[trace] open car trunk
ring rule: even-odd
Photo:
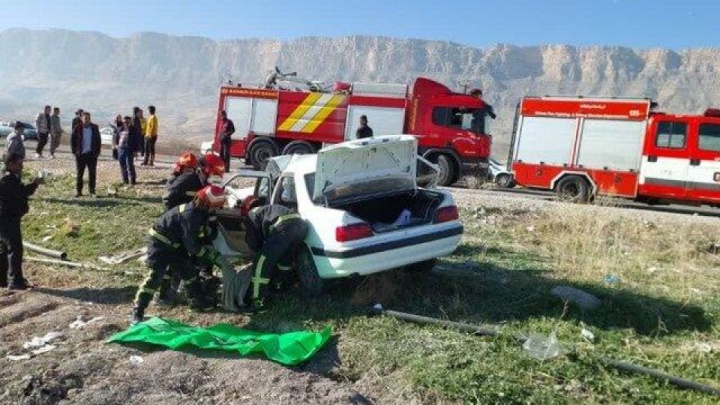
[[[339,205],[331,205],[332,208],[344,210],[370,224],[376,234],[410,227],[428,224],[433,221],[436,211],[445,198],[443,194],[428,190],[420,189],[408,191],[386,196],[367,199]]]

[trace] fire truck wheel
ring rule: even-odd
[[[261,139],[251,143],[249,151],[250,163],[255,170],[264,170],[265,167],[269,158],[276,156],[280,153],[276,144],[270,140],[265,139]]]
[[[305,294],[309,296],[319,296],[323,294],[327,288],[328,282],[320,277],[316,267],[310,250],[307,246],[303,246],[299,251],[295,262],[299,280]]]
[[[502,173],[498,175],[497,176],[495,180],[495,181],[498,187],[503,189],[512,188],[516,185],[512,175],[506,173]]]
[[[457,175],[455,167],[450,157],[441,154],[436,157],[433,162],[439,166],[439,171],[438,184],[442,186],[448,186],[454,183],[456,180]]]
[[[282,152],[283,155],[300,154],[312,154],[316,152],[316,148],[308,142],[304,141],[294,141],[286,145]]]
[[[555,190],[558,196],[561,200],[579,203],[588,202],[590,195],[590,188],[586,180],[579,176],[567,176],[560,180],[556,186]]]

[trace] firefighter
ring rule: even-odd
[[[202,289],[194,263],[197,260],[218,265],[223,265],[223,259],[218,252],[211,247],[202,243],[204,236],[207,232],[208,219],[212,210],[223,207],[225,200],[224,189],[214,185],[208,185],[198,192],[193,202],[176,207],[162,215],[151,229],[148,244],[148,255],[147,262],[150,272],[139,288],[136,296],[132,313],[132,324],[143,321],[144,313],[168,268],[180,277],[190,297],[190,307],[199,310],[211,309],[214,304],[202,294]]]
[[[196,170],[188,171],[179,175],[175,179],[168,182],[162,200],[166,210],[169,210],[179,205],[192,201],[196,193],[202,188],[208,184],[212,177],[222,177],[224,173],[225,165],[220,157],[211,153],[208,153],[200,159],[199,166]]]
[[[199,163],[198,159],[196,155],[190,152],[184,152],[180,157],[174,164],[172,173],[168,180],[166,187],[171,184],[181,175],[185,173],[192,173],[198,169]]]
[[[268,205],[250,209],[244,220],[246,231],[245,240],[248,246],[256,255],[253,262],[252,279],[244,299],[249,311],[256,311],[264,308],[271,288],[280,291],[289,278],[294,258],[307,233],[307,225],[297,213],[281,205]],[[258,200],[250,203],[257,206]]]
[[[224,164],[220,157],[210,153],[203,156],[199,162],[192,154],[186,153],[176,162],[174,174],[179,168],[183,168],[183,173],[168,182],[163,199],[166,212],[177,206],[192,202],[197,192],[207,185],[207,181],[214,176],[222,176],[224,172]],[[171,269],[165,273],[158,291],[157,304],[171,306],[175,304],[175,299],[181,284],[177,274]],[[208,220],[208,231],[203,241],[206,244],[211,244],[217,233],[216,217],[212,214]],[[210,279],[212,274],[212,265],[203,266],[204,279]],[[190,170],[194,162],[196,170]]]

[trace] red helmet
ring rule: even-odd
[[[251,210],[256,207],[259,206],[260,202],[259,198],[253,195],[252,195],[245,198],[240,207],[240,211],[242,216],[247,216],[250,211]]]
[[[203,162],[202,169],[203,173],[208,177],[212,175],[219,176],[223,176],[225,169],[225,165],[223,159],[217,155],[212,153],[207,153],[203,158]]]
[[[180,172],[187,168],[190,169],[196,169],[199,164],[198,158],[194,154],[190,152],[184,152],[179,158],[176,162],[174,167],[174,171],[179,173]]]
[[[202,201],[210,208],[221,208],[224,206],[226,198],[223,188],[215,185],[208,185],[200,190],[197,195],[197,198]]]

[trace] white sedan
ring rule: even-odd
[[[280,204],[297,210],[310,227],[304,245],[298,254],[296,266],[301,283],[307,290],[317,293],[322,291],[330,279],[359,276],[400,268],[432,269],[438,257],[450,254],[458,247],[463,231],[452,195],[441,190],[418,188],[416,181],[419,169],[436,173],[437,168],[417,155],[417,141],[413,136],[393,135],[347,142],[331,146],[311,155],[280,156],[272,159],[264,172],[241,170],[225,180],[229,206],[218,213],[220,233],[214,244],[226,257],[246,256],[249,252],[245,244],[241,214],[236,207],[248,195],[256,195],[264,203]]]

